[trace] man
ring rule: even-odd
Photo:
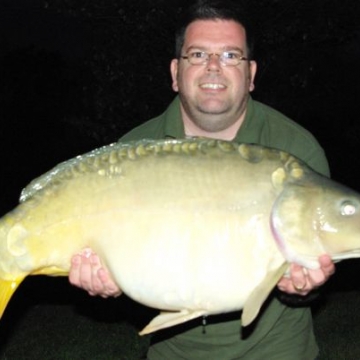
[[[231,3],[210,0],[198,2],[186,13],[177,33],[176,48],[176,58],[171,61],[172,88],[179,94],[162,115],[140,126],[123,137],[123,141],[145,138],[179,138],[187,136],[200,136],[251,143],[257,143],[287,151],[299,157],[316,170],[324,174],[330,174],[324,152],[311,134],[278,112],[253,100],[249,94],[253,90],[257,64],[252,58],[252,40],[250,31]],[[316,358],[318,351],[313,333],[310,309],[306,307],[291,307],[283,303],[273,294],[265,306],[257,322],[246,331],[242,332],[239,313],[208,317],[205,334],[201,328],[201,319],[176,329],[176,335],[169,337],[157,342],[156,333],[148,354],[148,359],[246,359],[307,360]],[[71,283],[88,291],[91,295],[116,296],[122,293],[101,263],[100,258],[89,249],[74,257],[69,278]],[[311,271],[292,264],[290,276],[279,280],[278,289],[289,294],[305,295],[325,282],[334,271],[334,266],[329,257],[325,255],[319,259],[321,268]]]

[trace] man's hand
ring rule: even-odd
[[[98,256],[93,253],[91,249],[86,249],[80,254],[74,255],[71,262],[71,266],[69,274],[69,282],[73,285],[81,288],[88,292],[91,296],[99,295],[104,298],[111,297],[117,297],[122,293],[120,289],[112,278],[106,268],[104,268]]]
[[[311,291],[315,289],[324,284],[335,271],[335,266],[331,259],[328,255],[323,255],[319,257],[320,268],[315,270],[309,270],[295,264],[291,264],[290,268],[290,272],[289,276],[284,277],[279,281],[277,285],[280,290],[289,294],[306,295]]]

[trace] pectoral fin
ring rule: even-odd
[[[0,318],[1,318],[4,312],[9,301],[21,282],[22,282],[23,278],[19,279],[17,279],[10,281],[0,279]]]
[[[278,268],[270,272],[269,272],[263,282],[257,287],[253,291],[248,298],[244,306],[242,313],[241,321],[243,326],[247,326],[255,319],[259,312],[262,305],[270,293],[281,277],[285,272],[289,264],[285,263]]]
[[[142,335],[148,334],[152,332],[172,326],[177,325],[196,318],[206,314],[205,310],[192,311],[186,310],[178,312],[162,312],[151,321],[139,334]]]

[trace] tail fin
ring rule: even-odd
[[[20,284],[23,280],[23,278],[20,278],[15,280],[11,281],[0,279],[0,318],[1,318],[12,296]]]

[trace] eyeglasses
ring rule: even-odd
[[[211,56],[214,55],[218,56],[220,61],[221,65],[226,66],[236,66],[243,61],[249,61],[249,59],[243,56],[236,52],[227,51],[220,53],[208,53],[200,51],[191,52],[184,56],[179,56],[183,59],[187,59],[191,65],[206,65],[209,61]]]

